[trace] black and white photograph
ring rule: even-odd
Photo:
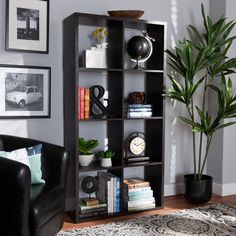
[[[17,39],[34,40],[39,40],[39,10],[30,9],[22,8],[17,8]]]
[[[35,0],[31,1],[27,0],[7,0],[6,3],[6,50],[11,51],[20,51],[29,52],[44,53],[48,53],[49,26],[49,0]]]
[[[17,117],[50,117],[50,67],[17,66],[0,65],[0,117],[8,117],[12,118]]]

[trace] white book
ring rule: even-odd
[[[132,201],[124,202],[125,205],[129,207],[139,206],[151,204],[155,204],[155,198],[153,197],[149,198],[140,200]]]
[[[150,185],[149,187],[136,188],[130,189],[124,188],[124,192],[126,192],[131,193],[144,191],[151,190],[151,189]]]
[[[116,176],[108,172],[105,174],[111,178],[111,182],[112,190],[111,189],[112,193],[112,196],[111,196],[113,200],[113,213],[117,212],[116,211],[116,188],[117,190],[116,185]]]
[[[153,204],[151,204],[139,206],[130,207],[129,206],[128,211],[132,211],[145,210],[155,208],[155,203]]]

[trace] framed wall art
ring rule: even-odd
[[[5,46],[7,51],[19,51],[41,53],[48,53],[49,29],[49,0],[6,0],[6,37]]]
[[[49,118],[50,116],[51,83],[51,68],[49,67],[28,66],[10,65],[0,65],[0,118]]]

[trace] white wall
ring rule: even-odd
[[[50,119],[4,120],[0,120],[0,127],[1,133],[16,135],[44,140],[61,145],[63,144],[63,93],[62,80],[63,82],[62,67],[62,20],[74,12],[83,12],[101,14],[106,14],[106,10],[119,9],[141,9],[145,11],[143,19],[152,20],[167,21],[168,25],[167,46],[169,48],[180,39],[187,35],[186,26],[192,24],[198,27],[202,25],[202,20],[200,8],[201,1],[204,3],[206,12],[209,12],[209,0],[196,1],[192,0],[150,0],[146,1],[136,0],[123,1],[111,0],[50,0],[50,34],[49,55],[44,55],[29,53],[23,53],[5,52],[4,48],[5,26],[5,0],[0,0],[0,64],[19,64],[47,66],[52,66],[52,93],[51,106],[52,110]],[[184,124],[177,120],[176,116],[183,107],[176,105],[172,106],[169,100],[166,103],[166,130],[165,143],[166,151],[165,156],[166,160],[165,165],[165,174],[166,194],[168,195],[176,192],[175,183],[182,183],[183,173],[191,172],[192,153],[191,148],[191,144],[189,143],[190,133]]]

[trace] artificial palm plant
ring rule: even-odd
[[[194,176],[195,180],[201,180],[208,155],[209,149],[214,133],[218,130],[235,123],[228,121],[228,118],[236,118],[236,97],[232,90],[232,82],[228,75],[235,73],[236,63],[236,58],[228,58],[227,54],[236,36],[229,36],[236,22],[232,21],[226,22],[226,17],[222,17],[214,23],[209,17],[205,15],[204,6],[201,5],[202,14],[204,26],[204,32],[199,31],[197,28],[191,25],[188,28],[191,38],[180,41],[173,51],[168,50],[166,51],[169,57],[169,64],[175,72],[168,75],[172,86],[166,92],[166,96],[178,101],[185,105],[187,112],[187,116],[178,117],[184,122],[191,126],[192,130],[193,148],[193,154]],[[218,95],[218,112],[210,115],[206,108],[206,97],[209,90],[213,90]],[[200,95],[202,99],[201,105],[197,105],[196,100]],[[199,135],[199,142],[196,140]]]

